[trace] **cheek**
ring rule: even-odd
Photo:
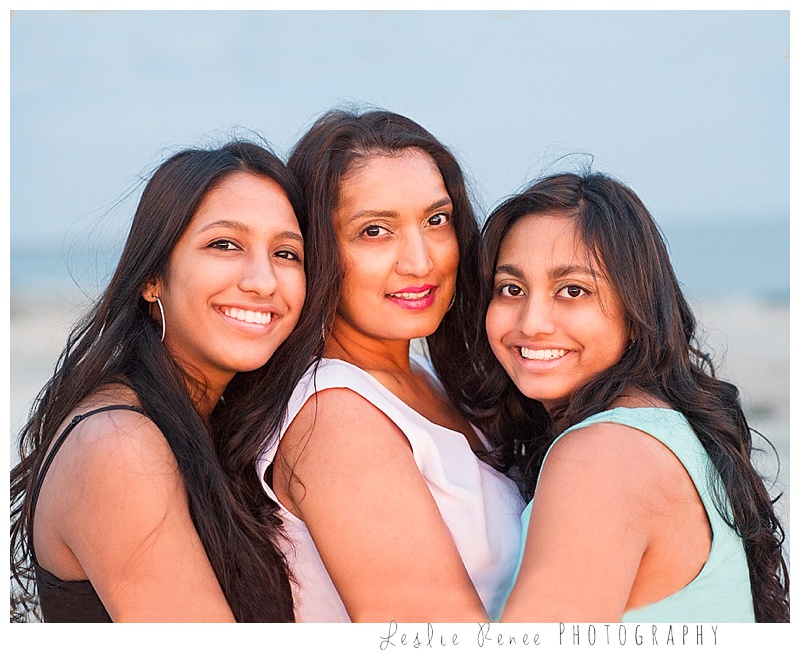
[[[306,278],[304,270],[300,269],[292,269],[287,271],[283,278],[286,289],[285,292],[289,294],[292,300],[301,304],[304,302],[306,295]]]
[[[440,268],[448,273],[456,274],[457,272],[460,259],[460,254],[457,240],[454,233],[446,242],[442,242],[437,248],[437,260]]]
[[[171,265],[168,269],[161,287],[160,296],[165,308],[169,305],[172,311],[177,308],[184,309],[195,300],[199,300],[209,292],[208,283],[201,280],[209,277],[203,273],[187,273],[180,265]]]
[[[604,353],[605,362],[609,367],[617,363],[623,355],[629,342],[627,331],[627,327],[620,325],[621,315],[619,319],[606,320],[604,328],[600,328],[596,331],[604,331],[606,334],[603,338],[606,344],[604,348]]]
[[[348,301],[350,296],[356,292],[360,283],[360,269],[345,258],[343,261],[343,274],[340,289],[339,305],[343,305]]]
[[[392,269],[392,260],[385,255],[378,251],[372,250],[353,252],[345,250],[341,254],[343,273],[342,288],[366,286],[373,280],[386,275],[388,269]]]
[[[487,311],[485,323],[487,336],[490,346],[497,355],[502,348],[502,339],[508,331],[506,323],[507,318],[504,317],[504,313],[502,309],[491,303]]]
[[[293,315],[296,323],[305,302],[306,294],[306,288],[305,279],[292,278],[292,281],[285,284],[282,292],[284,300],[290,311],[289,313]]]

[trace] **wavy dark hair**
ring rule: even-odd
[[[595,263],[605,271],[621,301],[635,344],[627,348],[619,362],[575,391],[567,403],[548,414],[539,402],[527,398],[518,391],[492,353],[484,336],[479,356],[485,372],[481,380],[470,385],[473,411],[484,428],[505,434],[505,451],[515,458],[523,478],[523,491],[531,497],[544,455],[556,434],[594,414],[608,410],[615,400],[636,388],[667,403],[685,415],[719,473],[724,489],[715,495],[718,510],[743,539],[748,562],[756,620],[763,622],[789,621],[788,570],[781,550],[785,535],[763,480],[751,463],[752,433],[742,410],[736,386],[715,377],[711,360],[696,341],[696,320],[675,276],[662,235],[646,207],[631,189],[602,173],[573,174],[567,173],[546,177],[498,206],[484,224],[483,233],[487,254],[481,274],[484,313],[491,298],[494,270],[502,241],[513,224],[523,217],[540,214],[560,214],[572,219]],[[733,518],[730,522],[724,506],[727,494]]]
[[[460,406],[463,402],[461,383],[465,374],[474,372],[470,353],[480,334],[480,327],[475,316],[478,312],[480,296],[475,280],[482,257],[480,231],[460,165],[450,150],[420,125],[407,117],[383,110],[356,111],[332,110],[322,115],[300,139],[291,153],[287,164],[303,188],[309,219],[309,239],[319,246],[325,269],[325,288],[320,294],[326,332],[330,330],[337,309],[344,271],[333,226],[333,214],[339,203],[341,182],[375,156],[397,156],[410,149],[418,149],[429,155],[437,166],[453,204],[453,219],[460,255],[457,273],[455,302],[435,332],[426,338],[431,361],[453,403]]]
[[[265,431],[273,431],[281,422],[292,387],[304,370],[286,359],[312,355],[318,343],[307,329],[291,334],[262,370],[238,374],[228,388],[232,398],[218,404],[208,423],[198,414],[188,392],[192,381],[160,343],[160,325],[154,321],[140,292],[148,281],[165,275],[170,254],[204,198],[227,177],[240,171],[273,180],[286,192],[305,236],[307,223],[299,186],[282,161],[264,146],[237,139],[218,149],[187,149],[174,154],[158,167],[144,187],[120,261],[108,286],[69,335],[53,375],[37,397],[30,418],[18,436],[20,462],[11,472],[11,537],[12,617],[22,621],[37,613],[36,587],[32,569],[29,512],[31,490],[49,445],[60,430],[65,417],[94,392],[108,384],[121,383],[135,392],[147,416],[159,427],[173,452],[188,495],[190,515],[236,620],[274,622],[294,620],[291,591],[285,559],[276,545],[280,523],[269,500],[256,498],[255,453],[244,461],[239,446],[226,442],[226,430],[215,424],[237,422],[248,407],[238,398],[257,389],[267,399],[259,412]]]

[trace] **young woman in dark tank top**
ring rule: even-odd
[[[261,146],[237,140],[217,150],[187,149],[172,156],[157,169],[144,189],[123,253],[109,286],[72,333],[19,438],[20,463],[11,471],[12,620],[77,621],[293,621],[291,591],[283,556],[275,549],[276,521],[252,470],[260,443],[225,435],[253,416],[244,406],[258,398],[266,432],[280,422],[292,388],[306,367],[294,360],[312,358],[320,329],[310,312],[297,327],[306,292],[305,266],[314,256],[304,245],[306,222],[297,185],[281,161]]]

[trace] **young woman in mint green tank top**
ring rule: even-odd
[[[763,481],[750,463],[751,435],[734,386],[715,377],[708,357],[696,346],[694,317],[681,291],[657,225],[632,190],[603,174],[559,174],[541,180],[496,208],[483,227],[488,256],[483,277],[488,345],[474,352],[486,371],[480,384],[466,389],[486,431],[505,437],[505,452],[518,468],[528,498],[535,496],[523,515],[524,545],[518,572],[501,621],[789,621],[788,574],[782,551],[784,534]]]

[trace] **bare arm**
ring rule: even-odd
[[[151,420],[131,412],[115,411],[94,416],[76,428],[60,452],[46,479],[37,515],[37,547],[40,563],[51,557],[64,569],[54,571],[66,579],[80,579],[82,572],[89,579],[114,621],[234,621],[232,614],[189,515],[187,496],[172,453],[162,434]]]
[[[644,433],[614,424],[598,424],[569,434],[555,444],[543,467],[534,502],[520,573],[502,616],[502,621],[620,621],[624,612],[643,556],[651,540],[652,523],[657,513],[652,512],[650,496],[657,491],[652,463],[653,446],[659,444]]]
[[[363,398],[346,389],[331,389],[319,393],[305,405],[283,437],[276,462],[275,482],[278,495],[306,523],[328,571],[353,621],[476,621],[488,618],[436,503],[415,462],[409,442],[393,422]]]

